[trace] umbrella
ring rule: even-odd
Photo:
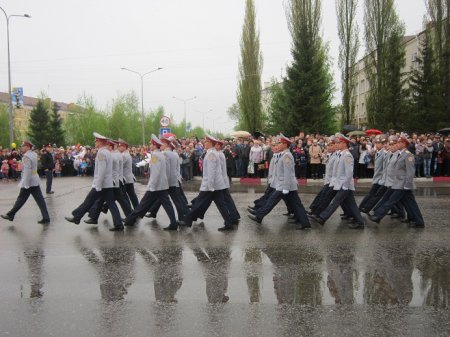
[[[382,131],[381,131],[377,129],[368,129],[370,130],[366,130],[365,133],[368,135],[378,135],[382,134]]]
[[[352,131],[346,134],[349,136],[360,136],[365,135],[367,134],[363,131],[355,130],[356,131]]]
[[[445,128],[438,131],[438,133],[444,135],[448,136],[450,133],[450,127],[446,128]]]
[[[245,131],[235,131],[231,133],[231,136],[235,138],[244,138],[251,137],[251,134],[249,132]]]

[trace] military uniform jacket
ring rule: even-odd
[[[279,153],[275,153],[271,159],[269,166],[268,175],[268,179],[267,177],[268,183],[272,188],[273,184],[274,172],[276,168],[277,163],[280,155]]]
[[[392,187],[393,182],[393,178],[395,169],[395,165],[397,160],[400,153],[399,151],[394,152],[396,153],[390,154],[388,153],[387,155],[389,158],[387,162],[385,178],[385,186],[388,187]]]
[[[338,163],[341,155],[341,151],[335,151],[334,154],[335,154],[335,158],[330,166],[330,170],[331,178],[329,183],[329,187],[333,187],[336,184],[337,170]],[[328,171],[328,168],[327,169]]]
[[[274,173],[273,182],[273,187],[278,191],[285,191],[283,190],[292,191],[297,191],[297,180],[295,176],[295,165],[294,159],[292,155],[289,150],[285,150],[285,151],[281,153],[276,165]]]
[[[44,170],[52,170],[55,168],[54,159],[52,153],[48,152],[46,152],[41,155],[41,165]]]
[[[330,185],[333,174],[334,164],[335,162],[338,158],[338,154],[335,153],[337,152],[332,152],[334,153],[331,153],[328,159],[326,166],[326,171],[324,179],[324,185]]]
[[[150,170],[150,174],[149,181],[147,187],[147,191],[152,191],[150,192],[165,190],[169,190],[169,185],[166,170],[166,156],[159,151],[153,151],[152,154],[149,168]]]
[[[95,160],[94,178],[92,186],[94,188],[98,191],[100,191],[104,188],[110,188],[114,187],[113,180],[113,161],[111,153],[106,147],[103,147],[98,150]]]
[[[372,184],[378,184],[383,185],[379,183],[381,182],[384,183],[383,177],[384,165],[384,161],[386,153],[382,148],[381,150],[377,151],[375,155],[374,164],[374,172]]]
[[[177,161],[176,167],[177,179],[179,183],[179,185],[181,185],[183,178],[182,180],[181,169],[182,159],[176,150],[171,151],[176,155]]]
[[[132,160],[131,155],[130,155],[128,150],[127,150],[122,153],[123,159],[123,177],[125,184],[129,184],[134,183],[135,179],[135,178],[132,172]]]
[[[415,189],[414,179],[415,173],[415,162],[414,155],[410,152],[404,149],[400,154],[395,164],[394,176],[393,177],[392,189],[399,190],[404,190],[402,189],[410,190]]]
[[[170,150],[165,150],[163,153],[166,158],[166,171],[169,187],[179,187],[179,170],[180,170],[178,166],[179,162],[179,155]]]
[[[110,153],[113,161],[113,184],[115,188],[119,188],[121,180],[122,182],[123,180],[123,158],[120,152],[116,151]]]
[[[341,151],[340,157],[337,163],[335,183],[333,186],[333,190],[350,190],[354,191],[355,190],[353,178],[354,160],[353,155],[347,150]]]
[[[37,154],[30,150],[24,154],[22,161],[23,165],[22,177],[18,187],[27,189],[30,187],[40,186],[40,180],[39,176],[37,172]]]
[[[219,156],[217,152],[213,149],[209,149],[206,153],[205,157],[203,161],[203,175],[202,182],[200,187],[200,191],[210,191],[221,190],[226,189],[223,177],[221,165]]]
[[[218,154],[220,159],[221,169],[225,185],[225,188],[229,188],[230,186],[230,184],[229,179],[227,174],[226,159],[224,154],[222,151],[218,151]]]

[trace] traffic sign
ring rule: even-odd
[[[160,128],[160,135],[163,135],[167,133],[171,133],[171,128]]]
[[[168,127],[171,123],[171,119],[170,118],[166,116],[162,116],[160,120],[160,125],[164,128]]]

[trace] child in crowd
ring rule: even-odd
[[[57,159],[55,165],[55,173],[56,177],[61,177],[62,166],[60,160],[61,159]]]
[[[2,163],[0,173],[0,177],[7,180],[9,177],[9,167],[8,160],[3,160]]]
[[[81,175],[83,176],[87,176],[87,170],[88,164],[85,159],[83,159],[80,165]]]

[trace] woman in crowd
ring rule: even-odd
[[[263,153],[263,149],[260,145],[259,141],[255,140],[252,146],[252,142],[249,143],[250,147],[250,150],[249,159],[252,163],[253,161],[254,170],[254,174],[253,172],[252,177],[257,177],[261,178],[263,173],[264,168],[260,167],[260,165],[263,165],[263,160],[264,158]]]

